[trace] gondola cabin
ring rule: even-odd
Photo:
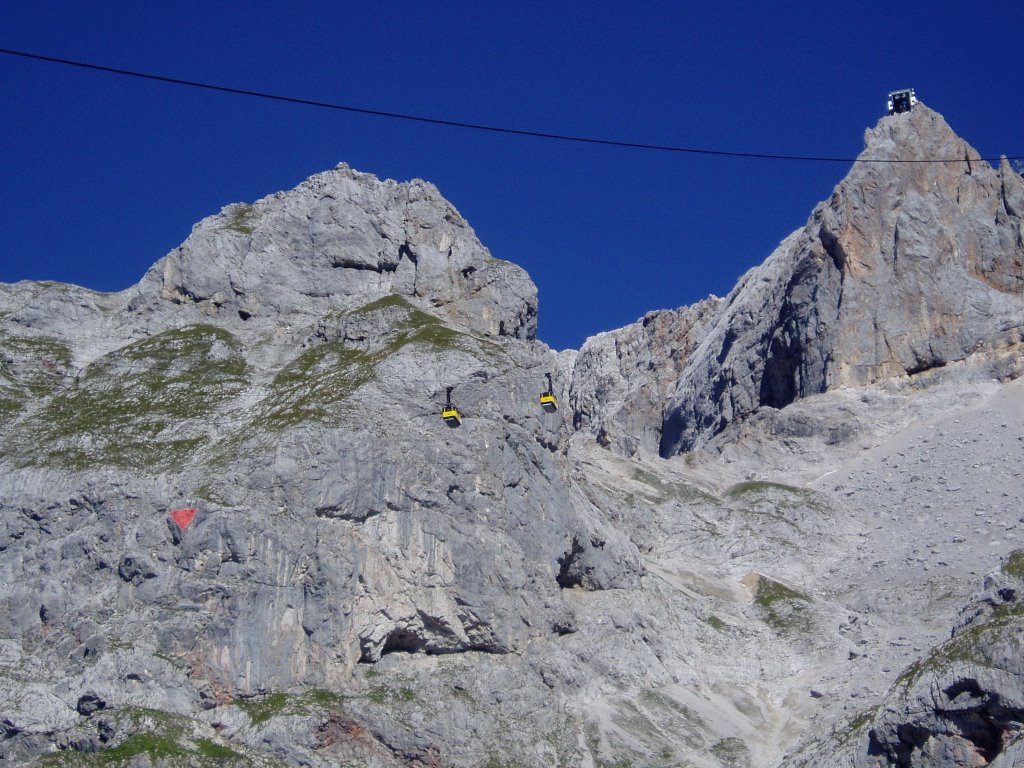
[[[441,417],[448,426],[454,428],[461,425],[463,416],[457,408],[451,405],[446,405],[442,410]]]
[[[548,386],[547,390],[543,392],[539,395],[539,400],[540,404],[545,411],[550,413],[557,411],[558,407],[557,399],[553,391],[551,373],[547,374]]]
[[[464,417],[459,410],[454,406],[451,400],[451,394],[453,387],[447,387],[446,402],[441,411],[441,417],[446,424],[451,428],[455,428],[460,426]]]

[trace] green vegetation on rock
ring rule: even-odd
[[[714,496],[691,483],[665,481],[653,473],[643,469],[631,468],[631,475],[633,479],[651,489],[649,496],[651,500],[657,503],[662,503],[668,501],[675,501],[685,504],[697,502],[703,502],[714,505],[719,505],[719,500]]]
[[[229,760],[239,760],[244,759],[242,755],[230,748],[216,743],[207,739],[196,739],[196,748],[200,755],[220,761]]]
[[[253,206],[249,204],[236,204],[230,207],[228,215],[229,219],[225,227],[226,228],[244,235],[251,235],[254,231],[252,226]]]
[[[773,490],[778,490],[793,493],[805,493],[804,489],[775,482],[750,480],[738,483],[730,487],[725,493],[726,496],[734,498],[753,493],[758,493]]]
[[[378,366],[410,345],[425,345],[436,351],[447,351],[462,348],[470,349],[475,339],[448,327],[439,319],[413,306],[402,296],[388,295],[348,313],[349,317],[367,315],[378,312],[388,312],[387,327],[380,345],[369,349],[359,348],[348,342],[337,340],[325,341],[305,350],[280,370],[271,383],[271,393],[255,423],[273,430],[284,430],[304,423],[320,421],[335,423],[343,416],[344,405],[349,402],[359,389],[378,378]]]
[[[233,704],[246,713],[254,725],[259,725],[279,716],[302,715],[318,710],[326,710],[332,712],[343,712],[345,705],[345,696],[323,689],[312,689],[301,694],[290,694],[282,692],[276,692],[254,697],[236,699]]]
[[[797,510],[804,507],[823,512],[828,508],[822,497],[812,490],[769,481],[749,480],[735,484],[725,491],[722,498],[735,502],[746,502],[750,499],[765,501],[771,501],[778,511]],[[799,528],[781,514],[776,514],[777,518]]]
[[[720,618],[714,615],[711,615],[704,620],[707,624],[717,631],[722,632],[726,630],[728,625]]]
[[[809,602],[807,595],[764,576],[758,576],[754,595],[754,604],[760,609],[765,623],[781,632],[806,632],[813,628],[813,623],[806,612]]]
[[[844,728],[838,731],[835,739],[835,743],[842,744],[846,743],[865,732],[869,724],[873,722],[878,712],[879,706],[868,709],[858,714],[847,723]]]
[[[481,768],[520,768],[521,763],[513,760],[507,761],[497,755],[491,754],[482,765]]]
[[[310,705],[332,711],[343,711],[346,700],[344,696],[325,689],[318,688],[306,692],[302,697],[305,702]]]
[[[207,427],[204,419],[248,385],[248,366],[234,337],[224,329],[206,325],[194,325],[167,331],[134,343],[101,358],[86,368],[77,383],[58,392],[24,424],[29,461],[82,469],[101,464],[151,469],[177,469],[206,443]]]
[[[347,347],[341,342],[326,342],[303,352],[276,375],[271,385],[272,396],[267,401],[269,405],[259,422],[271,428],[285,429],[307,421],[324,419],[332,414],[332,407],[345,401],[362,386],[373,379],[380,356]]]
[[[388,294],[353,310],[348,313],[350,315],[359,315],[368,314],[392,307],[397,307],[407,309],[414,309],[413,305],[403,296],[396,294]]]
[[[67,344],[54,338],[19,336],[0,333],[0,425],[19,414],[30,402],[46,397],[58,387],[71,366],[71,354]]]
[[[195,722],[184,716],[158,710],[130,707],[125,709],[104,711],[104,719],[113,723],[115,732],[126,734],[114,746],[94,752],[79,752],[72,748],[42,756],[36,763],[40,766],[70,768],[119,768],[140,764],[139,760],[157,761],[161,765],[186,765],[201,768],[230,765],[235,766],[253,765],[251,760],[233,749],[207,738],[194,737]]]
[[[279,692],[257,697],[235,699],[234,704],[248,715],[253,724],[257,725],[267,721],[274,717],[284,713],[294,704],[294,697]]]
[[[750,758],[749,751],[742,739],[735,737],[728,737],[717,742],[711,746],[710,751],[723,765],[732,768],[747,768],[750,764]]]
[[[1014,578],[1024,579],[1024,550],[1015,550],[1009,554],[1008,559],[1001,565],[1001,571],[1005,574]]]
[[[926,674],[941,674],[953,664],[971,664],[983,667],[993,667],[993,660],[989,654],[989,649],[997,645],[1004,635],[1016,636],[1021,632],[1024,621],[1024,603],[1019,602],[996,606],[988,617],[967,626],[950,639],[933,648],[927,656],[915,662],[901,673],[895,684],[909,688]]]
[[[754,599],[756,604],[764,608],[769,608],[781,601],[789,601],[796,600],[807,602],[807,596],[800,592],[771,579],[761,576],[758,581]]]

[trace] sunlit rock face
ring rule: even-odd
[[[599,444],[621,455],[634,455],[640,450],[658,452],[662,428],[662,411],[668,396],[674,392],[678,379],[704,335],[707,325],[721,304],[721,299],[711,297],[692,306],[651,312],[629,326],[588,338],[575,358],[569,392],[574,429],[593,435]]]
[[[805,227],[789,236],[765,263],[747,273],[729,295],[683,373],[667,407],[661,451],[666,456],[699,445],[726,426],[764,405],[779,408],[810,394],[919,373],[971,357],[986,357],[997,377],[1015,376],[1022,370],[1019,346],[1024,335],[1024,251],[1021,216],[1024,212],[1024,181],[1005,161],[994,170],[933,111],[920,104],[913,111],[885,117],[865,136],[865,151],[829,199],[816,207]]]
[[[244,318],[296,314],[314,316],[337,307],[347,299],[362,302],[393,293],[419,299],[452,321],[487,335],[533,338],[536,332],[536,288],[521,267],[492,258],[465,220],[432,184],[418,180],[406,183],[384,180],[342,166],[314,176],[293,189],[250,204],[235,204],[198,224],[187,241],[155,265],[143,281],[139,306],[145,297],[201,305],[208,316]]]
[[[661,310],[558,354],[536,339],[536,289],[522,268],[491,257],[456,210],[429,183],[383,181],[340,165],[289,190],[208,217],[134,287],[112,295],[49,282],[0,286],[0,763],[15,765],[276,765],[465,768],[645,766],[1010,766],[1020,762],[1020,607],[1024,385],[1020,380],[1022,180],[1006,166],[990,168],[922,105],[869,131],[865,160],[950,157],[950,164],[859,163],[807,223],[725,297]],[[559,408],[542,407],[539,394],[550,386]],[[449,396],[462,420],[441,420]]]

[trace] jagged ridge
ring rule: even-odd
[[[666,408],[661,453],[665,457],[700,445],[732,423],[765,406],[781,408],[799,398],[837,388],[866,385],[889,378],[911,375],[984,353],[994,361],[996,375],[1007,379],[1021,374],[1020,344],[1024,341],[1024,253],[1021,217],[1024,182],[1005,160],[995,171],[934,112],[921,104],[911,112],[885,117],[866,137],[860,160],[827,200],[815,208],[807,225],[786,239],[764,264],[747,273],[727,298],[686,367]],[[939,157],[963,159],[951,163],[876,162],[890,159],[919,160]]]
[[[819,482],[914,420],[969,402],[1001,402],[971,376],[1012,378],[1020,372],[1021,180],[1006,168],[988,169],[936,114],[921,106],[868,132],[867,151],[883,156],[957,152],[950,167],[859,165],[809,220],[726,298],[656,313],[559,356],[535,340],[536,290],[520,268],[491,258],[456,211],[429,184],[384,182],[341,166],[288,191],[211,216],[131,290],[108,296],[54,283],[0,286],[0,420],[6,437],[0,453],[0,669],[0,757],[25,762],[58,747],[61,760],[113,759],[155,742],[165,766],[220,757],[239,764],[398,765],[663,765],[686,760],[708,766],[787,764],[782,750],[801,739],[826,753],[899,760],[900,730],[949,728],[943,722],[869,716],[831,743],[811,723],[842,723],[846,693],[875,697],[892,680],[874,658],[898,667],[911,660],[902,635],[934,642],[936,628],[916,621],[947,617],[973,581],[954,564],[940,564],[946,581],[902,595],[898,578],[917,578],[917,543],[957,530],[955,539],[928,545],[950,561],[972,520],[942,512],[908,491],[878,537],[896,541],[921,520],[933,527],[906,538],[906,568],[895,577],[869,568],[862,542],[889,520],[882,480]],[[988,513],[1012,530],[1021,489],[1008,483],[1021,461],[1002,447],[979,472],[1006,489]],[[952,681],[948,698],[1016,695],[1013,681],[983,681],[976,692]],[[928,462],[945,480],[974,477],[954,456],[960,444]],[[1005,716],[995,730],[959,731],[977,753],[992,756],[991,736],[1014,730]],[[867,383],[910,378],[932,384],[917,401]],[[446,387],[452,386],[465,423],[452,431],[437,417]],[[535,399],[551,372],[563,411],[547,415]],[[716,436],[715,451],[659,460]],[[973,551],[980,563],[1006,553],[1006,541]],[[183,506],[197,511],[186,529],[167,513]],[[971,423],[998,429],[998,418],[975,413]]]

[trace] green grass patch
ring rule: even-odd
[[[754,598],[755,603],[762,607],[767,608],[781,601],[791,601],[795,600],[808,602],[807,596],[778,582],[763,576],[760,576]]]
[[[348,315],[355,315],[368,314],[389,308],[396,307],[412,310],[414,307],[405,297],[395,294],[389,294],[350,311]]]
[[[393,354],[409,344],[424,344],[439,350],[451,350],[460,347],[463,341],[468,341],[469,337],[446,326],[440,319],[405,302],[406,313],[394,326],[397,335],[388,338],[387,347],[388,354]]]
[[[392,325],[393,335],[389,335],[386,342],[386,350],[388,354],[393,354],[409,344],[425,344],[441,350],[448,350],[465,347],[470,341],[475,341],[493,351],[497,349],[497,345],[485,339],[478,339],[448,327],[441,319],[416,307],[404,297],[392,293],[349,312],[348,315],[362,315],[392,309],[404,310]]]
[[[725,491],[725,496],[733,499],[741,497],[748,494],[764,492],[774,490],[782,491],[790,493],[805,494],[807,490],[800,488],[779,483],[764,481],[745,481],[735,484]]]
[[[176,738],[168,735],[155,733],[134,734],[116,747],[97,754],[102,764],[110,764],[123,760],[142,755],[158,758],[173,757],[183,757],[189,753]]]
[[[189,765],[196,764],[192,759],[195,755],[191,741],[186,736],[189,719],[181,715],[145,708],[132,707],[123,709],[105,711],[104,715],[118,723],[114,730],[119,732],[130,731],[129,735],[113,747],[93,753],[81,753],[71,750],[46,755],[38,760],[40,766],[79,766],[91,768],[95,766],[121,766],[131,764],[135,758],[145,755],[152,759],[172,759],[177,764]]]
[[[343,711],[345,706],[346,697],[325,689],[312,689],[302,696],[303,701],[311,705],[325,709],[338,712]]]
[[[246,713],[254,725],[260,725],[278,716],[301,715],[310,713],[316,710],[327,710],[333,712],[344,712],[346,697],[328,690],[319,688],[309,690],[301,694],[290,694],[282,692],[276,692],[256,697],[236,699],[233,704]]]
[[[34,337],[18,336],[0,332],[0,424],[7,422],[20,413],[31,403],[47,397],[61,385],[71,366],[71,353],[67,344],[55,338],[38,336]]]
[[[1016,550],[1011,552],[1007,559],[1001,566],[1001,571],[1005,574],[1014,578],[1020,579],[1024,579],[1024,550]]]
[[[432,322],[426,322],[420,326],[415,326],[408,332],[401,335],[389,343],[388,351],[393,354],[409,344],[420,344],[427,345],[439,350],[453,350],[459,347],[464,335],[442,324],[431,316],[416,310],[412,314],[417,314],[425,318],[431,318]]]
[[[648,487],[652,492],[651,497],[658,503],[674,500],[683,503],[704,502],[718,506],[720,503],[717,498],[694,485],[687,483],[674,483],[664,481],[652,472],[634,467],[631,471],[632,479]]]
[[[764,576],[759,576],[754,596],[754,604],[760,609],[764,622],[779,632],[807,632],[813,629],[813,623],[807,612],[810,600],[806,595]]]
[[[747,768],[750,764],[750,758],[749,751],[744,742],[736,737],[728,737],[717,742],[711,746],[710,751],[723,765],[732,768]]]
[[[383,706],[396,703],[405,703],[414,701],[418,698],[412,689],[406,687],[396,688],[381,684],[376,684],[371,686],[366,694],[366,698],[372,703]]]
[[[226,760],[239,760],[244,759],[242,755],[230,748],[216,743],[207,739],[196,739],[195,745],[197,751],[201,756],[221,761]]]
[[[933,648],[927,656],[911,664],[897,679],[895,685],[909,688],[926,674],[941,674],[954,663],[972,664],[983,667],[993,667],[993,659],[986,653],[990,644],[997,644],[1002,633],[1018,634],[1024,622],[1024,603],[997,605],[988,619],[969,626],[954,637]]]
[[[244,235],[250,235],[254,232],[253,225],[253,206],[249,204],[236,204],[231,206],[227,214],[228,218],[225,228]]]
[[[722,499],[728,503],[730,507],[738,512],[781,523],[801,533],[801,527],[797,522],[808,509],[818,513],[827,513],[830,509],[823,496],[809,489],[766,481],[749,480],[733,485],[722,494]]]
[[[71,354],[66,342],[53,337],[37,336],[21,336],[0,332],[0,374],[7,375],[13,369],[14,358],[30,358],[36,371],[42,373],[39,369],[47,369],[44,373],[53,373],[53,366],[65,369],[71,365]]]
[[[278,692],[262,696],[235,700],[233,704],[246,713],[254,725],[259,725],[274,717],[285,713],[294,706],[293,698],[287,694]]]
[[[847,743],[864,732],[877,715],[879,708],[877,706],[859,713],[848,722],[837,734],[836,743],[840,745]]]
[[[225,330],[207,325],[194,325],[165,332],[134,343],[101,358],[86,369],[77,383],[58,392],[24,424],[23,444],[32,459],[45,464],[85,468],[101,463],[144,469],[177,469],[206,443],[207,417],[247,386],[249,372],[238,342]]]
[[[492,753],[488,756],[486,760],[481,766],[481,768],[521,768],[522,764],[518,761],[506,759]]]
[[[258,425],[278,430],[286,429],[308,421],[321,421],[336,418],[336,406],[345,402],[360,388],[374,379],[380,356],[347,347],[341,341],[321,344],[305,351],[281,370],[275,377],[271,385],[272,395],[267,399],[268,407],[257,420]]]
[[[44,755],[35,763],[43,768],[117,768],[137,764],[138,759],[144,757],[166,764],[200,767],[224,765],[250,765],[251,761],[235,750],[206,739],[191,740],[158,733],[141,733],[131,735],[115,747],[91,753],[83,753],[70,750]]]
[[[707,624],[717,631],[722,632],[726,631],[728,625],[721,619],[714,615],[711,615],[704,620]]]
[[[24,409],[27,399],[1,387],[0,388],[0,424],[10,420]]]
[[[309,422],[337,423],[345,414],[346,408],[360,388],[377,379],[379,365],[409,345],[422,345],[441,351],[467,347],[471,337],[450,328],[437,318],[414,307],[402,297],[392,295],[383,297],[349,314],[365,314],[398,308],[397,312],[381,346],[368,349],[358,348],[339,340],[324,342],[305,350],[278,372],[271,383],[271,395],[265,400],[262,411],[256,420],[256,425],[278,431]]]

